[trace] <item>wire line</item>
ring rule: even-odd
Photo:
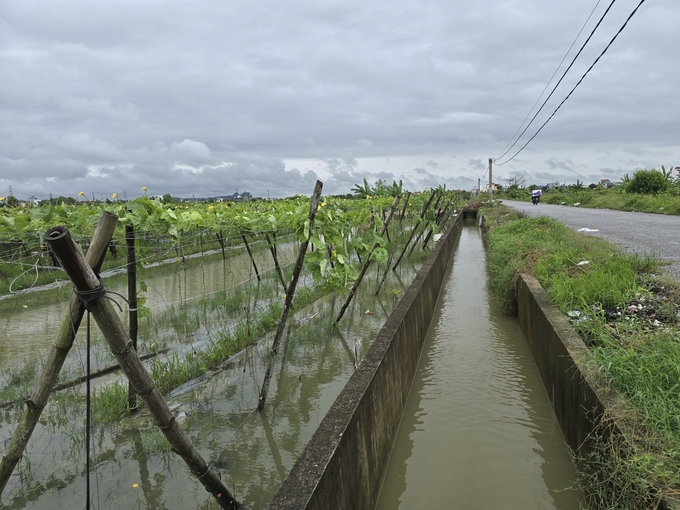
[[[532,107],[502,151],[511,150],[507,147],[515,137],[529,117],[545,92],[554,78],[569,54],[599,5],[602,0],[597,0],[597,2],[572,43],[542,91],[539,95]],[[496,160],[506,154],[504,151]]]
[[[590,34],[570,63],[566,70],[564,72],[559,80],[541,106],[534,115],[531,120],[513,143],[501,154],[496,159],[500,159],[506,155],[518,142],[520,139],[528,129],[545,106],[574,64],[577,59],[583,51],[605,18],[616,1],[617,0],[612,0],[611,2]]]
[[[552,118],[582,82],[587,75],[611,46],[618,36],[623,30],[631,19],[646,0],[641,0],[609,43],[587,70],[575,86],[571,90],[568,94],[557,107],[550,116],[540,127],[532,137],[511,157],[505,161],[495,164],[502,165],[507,163],[513,159],[531,142]]]

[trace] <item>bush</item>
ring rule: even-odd
[[[650,170],[641,170],[635,173],[634,175],[626,185],[625,191],[629,193],[648,194],[656,194],[667,190],[670,184],[662,172],[654,169]]]

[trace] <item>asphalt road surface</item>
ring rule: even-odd
[[[526,211],[531,216],[549,216],[576,230],[584,229],[597,230],[586,234],[595,235],[618,245],[631,252],[654,254],[671,264],[663,267],[666,273],[680,281],[680,216],[586,208],[545,204],[541,203],[535,206],[528,202],[521,202],[502,200],[503,204],[518,210]]]

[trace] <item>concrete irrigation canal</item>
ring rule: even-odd
[[[572,463],[525,338],[516,319],[497,312],[485,284],[486,279],[484,253],[480,231],[476,226],[464,227],[453,257],[454,263],[445,280],[391,455],[377,510],[428,508],[578,509],[581,492],[567,488],[576,477]]]
[[[273,509],[376,508],[544,508],[577,509],[582,493],[574,489],[576,474],[529,348],[516,319],[495,313],[486,289],[483,245],[476,223],[463,227],[462,216],[448,236],[444,237],[421,270],[313,436],[268,508]]]

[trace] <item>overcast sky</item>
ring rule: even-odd
[[[11,191],[19,198],[85,194],[104,199],[114,193],[134,199],[145,185],[150,194],[213,196],[248,191],[257,196],[279,197],[312,191],[316,178],[324,181],[324,194],[345,193],[363,179],[402,180],[409,191],[444,184],[449,188],[471,189],[485,174],[488,158],[499,156],[527,116],[598,0],[475,0],[361,0],[195,1],[133,0],[0,1],[0,197]],[[648,0],[566,103],[528,147],[509,163],[494,167],[494,181],[502,184],[519,171],[529,183],[618,180],[638,169],[680,164],[680,1]],[[563,84],[509,156],[535,132],[584,73],[637,5],[639,0],[618,0]],[[610,2],[602,0],[568,58],[569,62]]]

